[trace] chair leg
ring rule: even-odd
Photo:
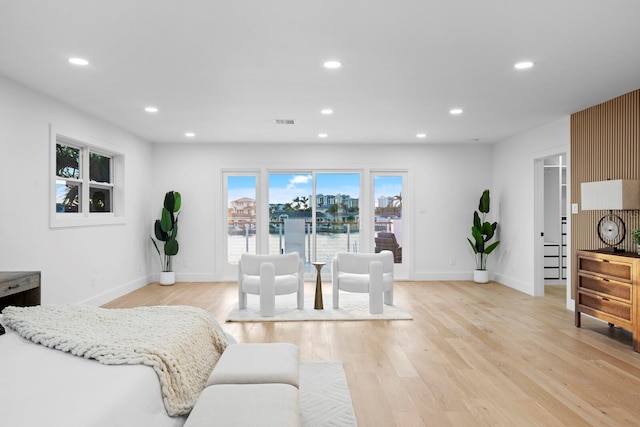
[[[270,263],[264,263],[260,265],[260,311],[262,317],[273,317],[275,314],[275,266]]]
[[[239,288],[238,305],[239,309],[246,309],[247,305],[247,294],[244,292],[242,290],[239,284]]]
[[[382,279],[383,271],[383,266],[381,261],[375,261],[370,264],[369,273],[369,308],[370,314],[379,314],[383,312],[383,283]]]
[[[393,305],[393,289],[390,290],[385,292],[384,293],[384,304],[389,305]]]

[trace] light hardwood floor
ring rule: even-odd
[[[452,282],[398,282],[395,286],[395,303],[412,313],[414,320],[384,321],[287,322],[225,323],[225,318],[237,301],[236,283],[181,283],[167,287],[152,284],[109,303],[104,307],[130,307],[142,305],[194,305],[210,311],[226,330],[240,342],[291,342],[299,345],[302,361],[343,360],[359,426],[631,426],[640,425],[640,353],[632,352],[629,332],[583,315],[582,328],[575,328],[573,312],[565,309],[565,287],[547,287],[545,298],[534,298],[495,283],[480,285],[464,281]],[[306,292],[313,292],[313,284],[308,282]]]

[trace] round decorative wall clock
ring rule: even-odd
[[[606,245],[614,249],[624,240],[626,233],[626,229],[624,221],[618,216],[612,213],[603,216],[598,223],[597,229],[600,240]]]

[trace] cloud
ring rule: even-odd
[[[289,190],[294,188],[299,184],[305,184],[309,183],[312,179],[312,175],[294,175],[290,180],[287,186],[288,191]]]

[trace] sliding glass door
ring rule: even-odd
[[[402,274],[406,268],[407,253],[407,223],[404,213],[407,201],[403,197],[406,192],[406,172],[369,172],[364,186],[362,180],[363,172],[341,171],[304,170],[300,171],[224,172],[226,221],[225,226],[225,277],[229,277],[243,252],[276,254],[297,252],[305,264],[308,279],[315,277],[315,270],[311,263],[317,261],[329,265],[336,252],[378,252],[382,250],[393,251],[396,265],[396,273]],[[363,187],[368,195],[363,206],[362,191]],[[326,266],[322,271],[326,277],[331,271]],[[361,217],[361,207],[365,212],[363,225]],[[362,239],[361,230],[366,238]]]
[[[403,173],[375,173],[373,177],[374,211],[374,233],[375,253],[379,252],[383,250],[388,250],[394,253],[394,262],[402,265],[404,257],[408,254],[404,251],[403,208],[403,190],[405,178]]]
[[[360,173],[317,173],[315,179],[316,201],[315,205],[316,223],[315,244],[315,255],[314,260],[321,262],[330,263],[336,252],[360,252]]]
[[[269,254],[279,253],[298,252],[305,263],[305,271],[311,271],[311,262],[316,261],[329,263],[337,251],[357,252],[359,248],[359,211],[360,173],[323,173],[311,171],[291,173],[269,173]]]
[[[257,236],[256,193],[257,175],[232,174],[228,173],[224,177],[226,184],[226,208],[227,216],[225,237],[227,244],[227,262],[234,265],[239,260],[242,253],[257,253]]]

